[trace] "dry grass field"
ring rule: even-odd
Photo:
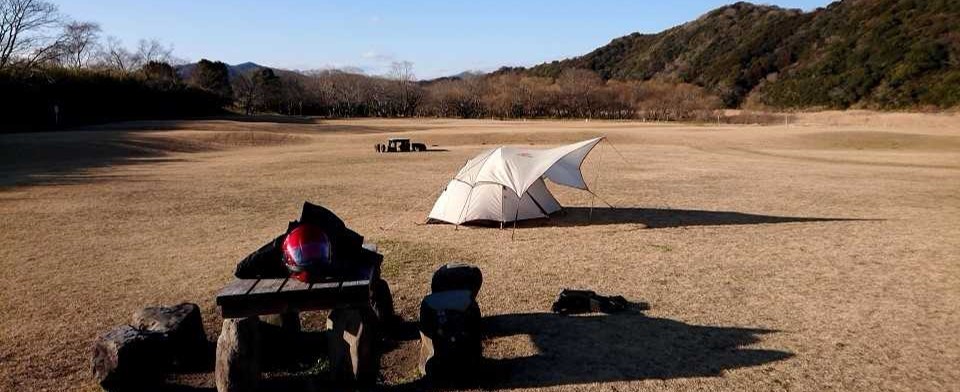
[[[960,116],[834,112],[798,115],[790,125],[734,126],[608,122],[385,120],[246,122],[220,120],[122,123],[69,132],[1,135],[0,143],[0,390],[96,390],[90,378],[90,343],[101,331],[126,322],[143,306],[191,301],[200,304],[209,337],[215,340],[220,323],[213,295],[230,280],[236,261],[283,230],[305,200],[326,205],[385,252],[385,272],[403,318],[414,321],[432,271],[446,260],[466,260],[481,266],[485,280],[480,299],[488,331],[481,388],[565,390],[851,390],[960,391]],[[439,191],[468,157],[498,143],[550,146],[579,140],[605,134],[614,144],[601,144],[584,165],[585,175],[598,194],[618,208],[588,210],[593,201],[587,192],[551,187],[569,212],[548,222],[522,224],[513,231],[421,224]],[[560,288],[586,288],[651,305],[641,313],[560,317],[548,312]],[[414,390],[416,341],[400,341],[384,356],[383,387]],[[416,154],[375,154],[373,144],[392,136],[409,136],[438,150]],[[264,389],[323,386],[306,370],[268,373]],[[178,390],[212,389],[210,373],[177,376]],[[312,329],[322,324],[322,315],[310,314],[304,320]]]

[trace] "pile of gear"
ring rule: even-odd
[[[332,212],[326,208],[305,202],[299,220],[289,222],[287,230],[273,240],[264,245],[239,262],[234,275],[241,279],[274,279],[290,277],[309,283],[342,274],[349,266],[350,261],[360,260],[364,258],[363,236],[346,227],[343,221]]]
[[[454,381],[477,367],[482,357],[481,312],[477,299],[483,280],[479,267],[461,263],[450,263],[439,268],[432,276],[431,291],[421,302],[418,325],[421,341],[419,368],[422,374],[435,381]],[[261,247],[239,262],[234,275],[241,279],[278,279],[288,277],[309,283],[326,280],[347,274],[352,263],[363,262],[364,258],[380,256],[363,246],[363,236],[346,227],[341,219],[324,207],[305,203],[299,220],[290,222],[286,231]],[[383,335],[388,335],[398,319],[394,314],[390,290],[383,278],[371,284],[373,310],[379,320]]]

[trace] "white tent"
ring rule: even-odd
[[[562,208],[547,188],[544,178],[558,184],[589,191],[579,168],[587,155],[604,137],[600,137],[569,145],[548,149],[532,149],[516,147],[500,147],[486,151],[468,161],[450,182],[437,200],[428,217],[433,220],[459,224],[466,222],[481,220],[505,222],[546,217]]]

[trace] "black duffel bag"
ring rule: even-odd
[[[552,311],[561,314],[572,314],[598,312],[609,313],[617,313],[628,309],[632,305],[623,296],[604,296],[590,290],[581,290],[563,289],[552,306]]]

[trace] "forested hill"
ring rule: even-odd
[[[817,107],[844,108],[855,106],[886,108],[904,108],[926,106],[950,107],[960,104],[960,0],[844,0],[810,12],[740,2],[714,10],[696,20],[656,34],[633,34],[619,38],[583,56],[539,65],[522,72],[534,75],[556,77],[565,68],[584,68],[593,70],[606,79],[655,79],[696,84],[719,96],[727,106],[734,107],[749,102],[784,108],[804,108]]]

